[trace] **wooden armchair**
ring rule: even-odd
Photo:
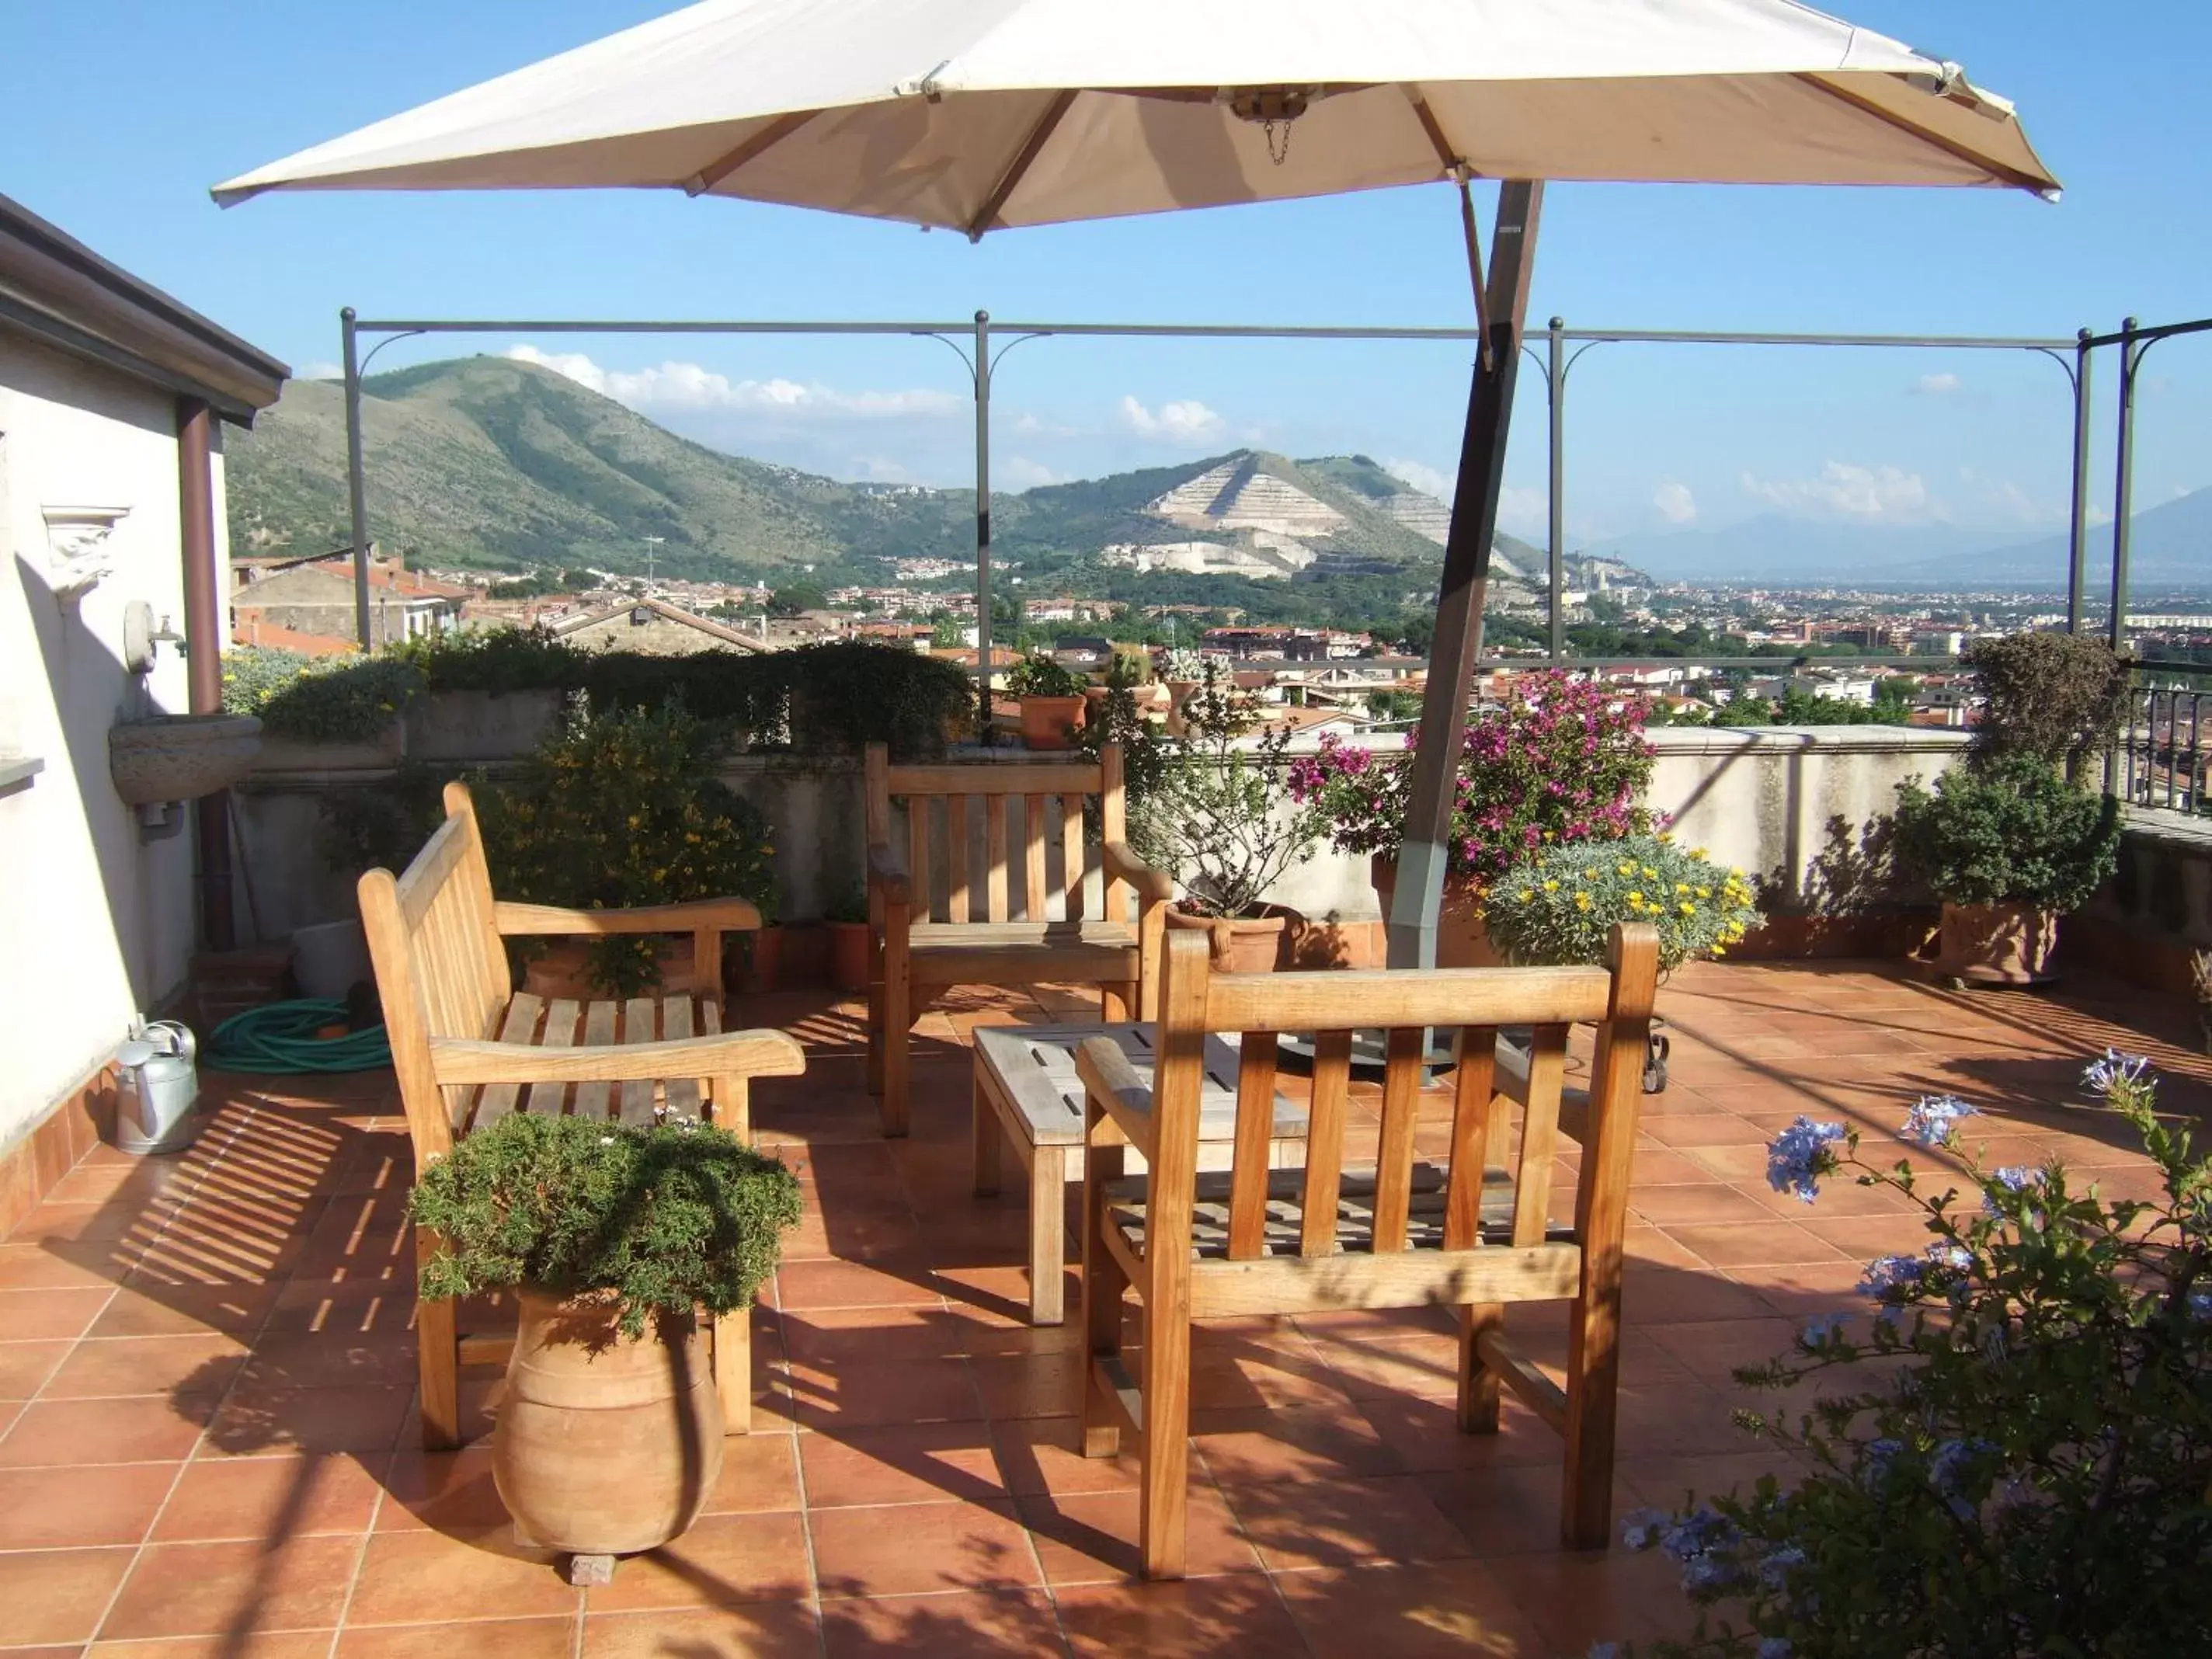
[[[1179,1578],[1184,1571],[1192,1321],[1200,1318],[1346,1309],[1452,1305],[1460,1310],[1459,1425],[1467,1432],[1496,1432],[1502,1383],[1565,1438],[1562,1535],[1569,1547],[1600,1548],[1608,1541],[1627,1187],[1657,963],[1656,931],[1644,925],[1614,929],[1610,967],[1212,975],[1202,936],[1170,933],[1164,951],[1153,1088],[1143,1089],[1118,1046],[1093,1039],[1077,1057],[1087,1093],[1082,1312],[1090,1357],[1079,1385],[1086,1455],[1113,1455],[1125,1430],[1141,1441],[1140,1556],[1146,1577]],[[1314,1032],[1316,1043],[1304,1169],[1271,1171],[1267,1156],[1278,1032]],[[1243,1032],[1234,1166],[1222,1176],[1195,1170],[1206,1033]],[[1341,1168],[1352,1031],[1388,1030],[1378,1161],[1371,1170]],[[1459,1059],[1449,1156],[1441,1168],[1414,1158],[1425,1026],[1455,1030]],[[1553,1383],[1503,1332],[1504,1304],[1518,1300],[1570,1301],[1566,1386]],[[1526,1101],[1517,1163],[1506,1169],[1510,1101],[1496,1090],[1498,1026],[1535,1027],[1520,1085]],[[1572,1022],[1595,1022],[1598,1036],[1587,1103],[1561,1101],[1567,1037]],[[1547,1221],[1557,1136],[1564,1131],[1583,1146],[1572,1224]],[[1136,1291],[1144,1316],[1140,1380],[1121,1361],[1121,1297]],[[1148,1174],[1122,1180],[1123,1145],[1142,1151]]]
[[[583,1115],[647,1125],[661,1112],[708,1118],[746,1135],[750,1078],[803,1073],[799,1045],[780,1030],[722,1031],[719,966],[723,933],[760,926],[754,906],[736,898],[621,911],[577,911],[501,902],[493,897],[480,830],[466,787],[450,782],[444,792],[447,818],[401,876],[372,869],[358,883],[362,916],[418,1171],[449,1151],[456,1139],[517,1111]],[[507,935],[693,933],[702,994],[585,1002],[541,998],[514,991],[503,938]],[[458,1370],[462,1364],[503,1364],[512,1347],[512,1335],[461,1335],[451,1302],[422,1302],[417,1311],[423,1442],[431,1449],[459,1443]],[[750,1312],[740,1310],[715,1322],[713,1360],[729,1431],[746,1432],[750,1417]],[[417,1232],[418,1260],[434,1251],[435,1237]]]
[[[1146,866],[1127,845],[1122,763],[1119,745],[1107,744],[1098,763],[980,763],[892,766],[884,744],[869,744],[866,758],[868,904],[875,950],[871,993],[870,1088],[880,1095],[884,1133],[902,1136],[908,1128],[910,1028],[935,995],[963,983],[1022,988],[1046,982],[1097,985],[1108,1021],[1139,1018],[1165,921],[1160,908],[1173,894],[1169,877]],[[1090,797],[1101,804],[1103,914],[1085,916],[1083,805]],[[972,885],[971,798],[982,817],[985,878],[979,890]],[[1009,862],[1020,857],[1020,916],[1011,915]],[[933,886],[933,847],[942,848],[943,886]],[[904,836],[895,839],[896,804],[903,802]],[[1015,800],[1021,802],[1018,842],[1011,818]],[[1133,892],[1139,906],[1133,922],[1128,910]]]

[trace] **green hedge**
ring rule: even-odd
[[[576,695],[592,710],[660,709],[674,705],[743,734],[751,749],[812,754],[858,752],[868,742],[884,741],[902,758],[933,756],[974,725],[973,682],[958,665],[910,651],[869,643],[840,642],[757,655],[718,651],[679,657],[581,651],[539,631],[496,629],[412,641],[373,658],[347,657],[317,661],[280,651],[246,647],[225,656],[226,708],[260,715],[271,734],[310,741],[361,741],[374,738],[420,696],[438,691],[556,690]]]

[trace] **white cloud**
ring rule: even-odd
[[[642,411],[701,413],[763,413],[790,417],[820,416],[866,419],[941,418],[966,410],[969,402],[951,392],[930,389],[848,392],[782,378],[736,380],[693,362],[670,362],[635,372],[608,369],[582,353],[548,353],[526,343],[507,349],[507,357],[553,371],[592,391]]]
[[[1449,506],[1455,495],[1455,478],[1444,471],[1419,461],[1407,459],[1392,459],[1382,461],[1383,470],[1401,483]]]
[[[1549,520],[1549,495],[1545,489],[1517,488],[1508,485],[1501,490],[1498,526],[1507,532],[1527,536],[1547,532]]]
[[[1914,390],[1920,394],[1939,396],[1954,393],[1961,388],[1962,383],[1960,376],[1954,373],[1942,372],[1921,375],[1916,381]]]
[[[994,483],[1021,490],[1067,482],[1067,477],[1049,467],[1026,456],[1014,455],[994,464]]]
[[[1832,517],[1893,523],[1921,523],[1944,517],[1934,503],[1923,477],[1889,465],[1875,467],[1829,460],[1814,477],[1804,479],[1762,479],[1746,471],[1741,481],[1745,493],[1798,516]]]
[[[1188,446],[1202,446],[1220,436],[1226,424],[1221,416],[1199,400],[1176,400],[1163,404],[1156,413],[1131,395],[1124,395],[1118,408],[1122,425],[1142,439]]]
[[[302,380],[342,380],[343,373],[343,367],[336,363],[317,361],[296,367],[293,369],[291,378]]]
[[[1658,486],[1652,497],[1652,505],[1668,523],[1677,526],[1686,526],[1697,520],[1698,510],[1692,491],[1686,484],[1678,481],[1667,481]]]

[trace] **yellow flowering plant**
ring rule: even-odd
[[[521,902],[586,908],[621,908],[734,896],[763,904],[773,901],[772,838],[761,812],[720,782],[716,770],[730,741],[723,726],[694,718],[678,702],[653,709],[623,708],[575,720],[539,749],[514,779],[471,779],[495,890]],[[635,995],[653,983],[659,941],[649,936],[594,939],[589,954],[592,977],[612,995]]]
[[[1535,966],[1603,963],[1610,929],[1615,921],[1645,921],[1656,927],[1663,973],[1687,960],[1723,955],[1762,919],[1744,873],[1720,866],[1698,850],[1686,850],[1668,837],[1644,836],[1614,842],[1555,847],[1505,872],[1492,888],[1485,918],[1491,940],[1516,963]]]

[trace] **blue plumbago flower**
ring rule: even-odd
[[[2045,1170],[2031,1166],[2005,1166],[1990,1172],[1987,1180],[2014,1194],[2020,1194],[2042,1186],[2045,1179]],[[1992,1194],[1985,1191],[1984,1200],[1984,1211],[1992,1217],[2002,1216],[2003,1211]]]
[[[1800,1347],[1808,1352],[1817,1351],[1833,1335],[1837,1334],[1848,1322],[1849,1315],[1839,1312],[1816,1317],[1808,1322],[1800,1334],[1798,1340]]]
[[[1811,1203],[1817,1196],[1817,1177],[1835,1169],[1837,1162],[1830,1146],[1847,1135],[1843,1123],[1818,1122],[1802,1115],[1778,1136],[1769,1149],[1768,1178],[1773,1191],[1791,1193],[1803,1202]]]
[[[1784,1637],[1769,1637],[1762,1638],[1756,1650],[1756,1659],[1789,1659],[1793,1650],[1790,1639]]]
[[[1634,1510],[1624,1519],[1622,1534],[1623,1546],[1632,1551],[1643,1551],[1652,1547],[1658,1540],[1668,1517],[1658,1510],[1645,1508]]]
[[[1940,1443],[1929,1457],[1928,1467],[1929,1483],[1937,1492],[1948,1495],[1957,1492],[1961,1477],[1976,1459],[2000,1449],[1994,1443],[1977,1437],[1965,1439],[1948,1439]]]
[[[2191,1317],[2199,1320],[2212,1320],[2212,1291],[2191,1291],[2187,1298],[2188,1310]]]
[[[1923,1096],[1910,1107],[1901,1132],[1904,1138],[1932,1149],[1950,1145],[1957,1121],[1966,1116],[1979,1115],[1979,1109],[1954,1095]]]
[[[1892,1437],[1881,1437],[1868,1443],[1864,1448],[1865,1458],[1863,1478],[1865,1484],[1871,1486],[1886,1479],[1896,1458],[1903,1449],[1902,1442]]]
[[[1594,1642],[1587,1651],[1586,1659],[1617,1659],[1620,1650],[1618,1643],[1608,1641]]]
[[[1686,1562],[1717,1548],[1730,1547],[1738,1541],[1739,1534],[1734,1523],[1708,1506],[1700,1506],[1691,1513],[1662,1527],[1658,1541],[1660,1549],[1677,1561]]]
[[[1858,1292],[1882,1304],[1893,1304],[1905,1299],[1911,1289],[1917,1286],[1926,1272],[1927,1261],[1923,1258],[1895,1254],[1870,1262],[1856,1285]]]
[[[1784,1547],[1769,1554],[1760,1564],[1759,1571],[1761,1582],[1770,1589],[1780,1589],[1784,1585],[1789,1570],[1793,1567],[1804,1565],[1808,1559],[1802,1549],[1793,1545]]]
[[[2109,1046],[2103,1058],[2088,1065],[2084,1071],[2083,1080],[2086,1086],[2096,1093],[2109,1095],[2116,1087],[2136,1085],[2148,1073],[2150,1063],[2147,1056],[2125,1054]]]

